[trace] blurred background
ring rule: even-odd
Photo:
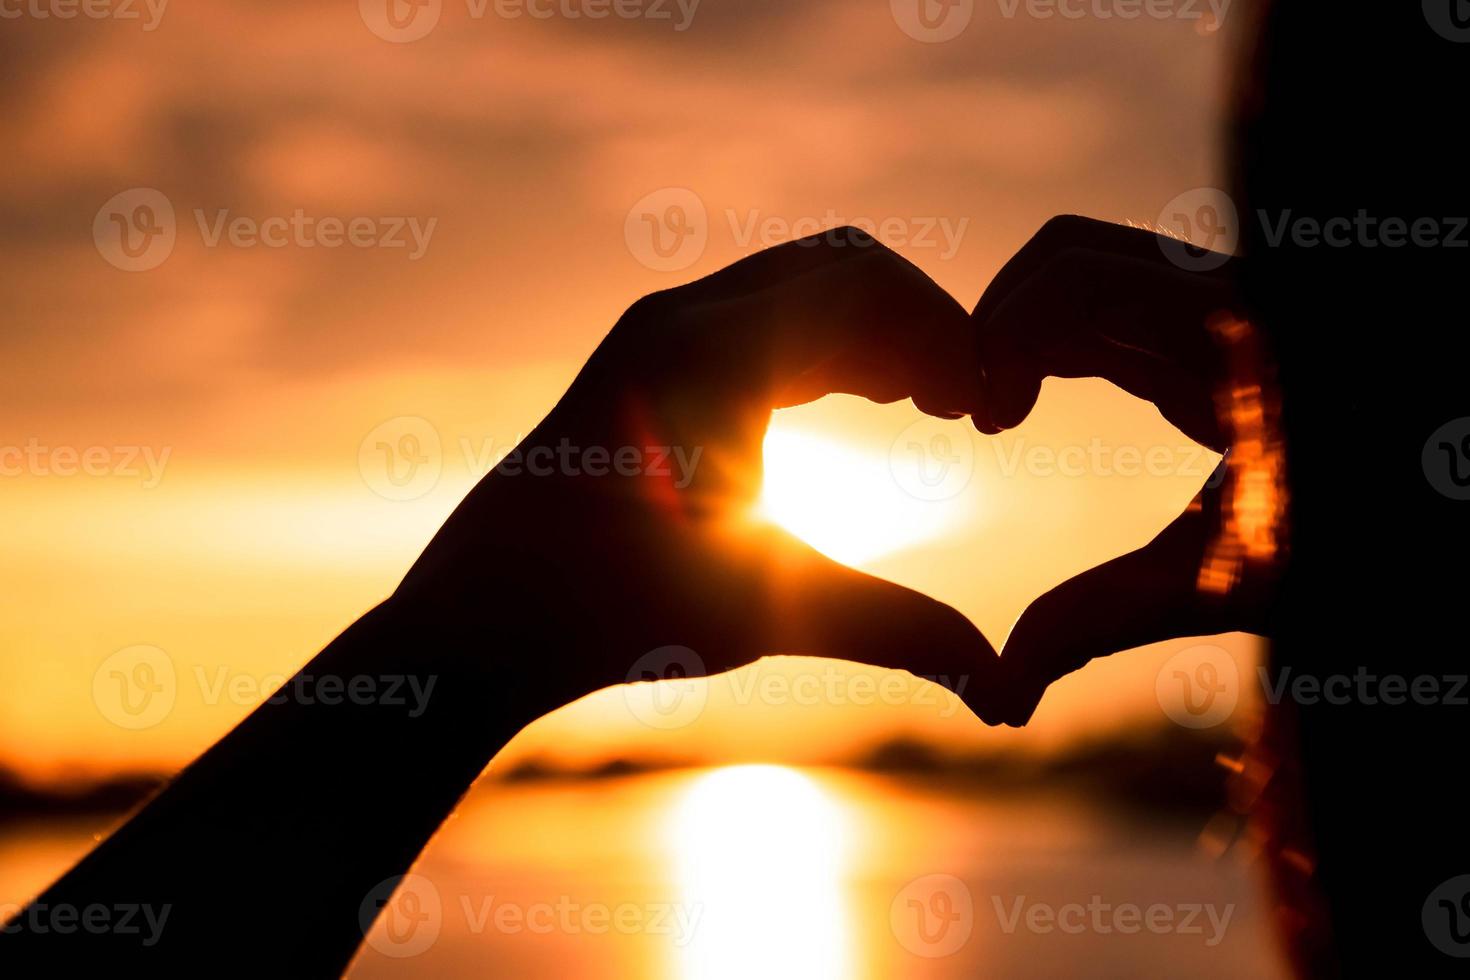
[[[93,845],[143,796],[232,727],[347,624],[388,594],[458,499],[538,422],[627,304],[768,246],[843,223],[863,225],[972,307],[992,275],[1050,215],[1071,212],[1154,226],[1176,198],[1220,183],[1218,131],[1239,12],[1190,0],[1162,4],[843,0],[452,0],[262,3],[27,0],[3,7],[0,216],[1,326],[0,501],[8,518],[0,609],[0,909],[31,896]],[[918,976],[1277,972],[1270,913],[1241,816],[1241,758],[1257,724],[1254,641],[1234,635],[1160,645],[1095,664],[1056,686],[1027,730],[987,730],[932,685],[866,668],[783,658],[663,695],[648,688],[605,690],[535,723],[502,753],[417,868],[441,905],[435,940],[409,957],[391,938],[369,943],[353,970],[363,976],[441,975]],[[837,397],[777,415],[768,443],[765,512],[835,557],[949,601],[999,644],[1028,601],[1071,575],[1145,543],[1185,507],[1216,462],[1144,404],[1099,381],[1050,382],[1026,424],[994,440],[894,405]],[[1074,904],[1231,910],[1227,928],[1118,930],[1042,928],[1025,911]],[[508,927],[483,911],[508,902],[515,908],[638,909],[626,927]],[[1208,660],[1229,701],[1201,718],[1177,684]],[[162,693],[141,715],[114,681],[141,677]],[[689,930],[654,928],[651,909],[698,914]]]

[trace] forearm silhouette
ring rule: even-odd
[[[23,927],[0,937],[0,969],[18,977],[36,971],[194,971],[329,977],[344,971],[377,911],[369,898],[385,879],[404,873],[494,754],[530,720],[590,692],[626,681],[639,657],[670,644],[689,649],[698,661],[679,665],[690,674],[726,672],[770,653],[830,656],[949,678],[980,717],[998,721],[995,652],[963,615],[931,598],[845,567],[749,514],[760,484],[762,439],[772,410],[843,391],[887,402],[910,396],[924,410],[954,418],[979,410],[974,327],[962,308],[919,270],[859,231],[840,229],[756,254],[701,281],[641,299],[620,319],[554,410],[520,447],[682,447],[701,450],[693,477],[492,472],[466,497],[391,596],[313,658],[286,690],[360,676],[409,675],[434,686],[420,715],[396,705],[288,696],[262,706],[187,769],[153,801],[35,901],[40,906],[146,903],[169,913],[155,944],[109,932],[43,933]]]

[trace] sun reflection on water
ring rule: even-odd
[[[681,980],[730,978],[772,980],[848,977],[852,970],[851,920],[844,878],[849,853],[850,813],[812,777],[783,766],[745,765],[717,769],[695,780],[675,806],[668,834],[681,901],[698,921],[691,941],[676,953],[677,964],[672,973]]]

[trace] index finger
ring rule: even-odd
[[[796,274],[776,278],[766,287],[696,303],[684,313],[710,346],[705,356],[738,375],[770,408],[785,407],[832,393],[857,394],[883,403],[909,396],[929,414],[957,417],[974,411],[977,406],[975,327],[961,305],[919,268],[876,241],[868,238],[865,245],[851,246],[847,254],[821,263],[790,256]],[[762,254],[773,261],[783,258],[772,251]]]

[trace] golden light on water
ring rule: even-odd
[[[785,428],[773,423],[764,443],[765,474],[759,514],[780,525],[824,553],[844,563],[856,565],[923,542],[939,535],[950,524],[951,512],[942,502],[920,499],[907,492],[894,474],[894,465],[887,456],[793,428]]]
[[[846,809],[812,777],[785,766],[747,765],[719,768],[695,780],[675,807],[668,830],[681,902],[698,923],[691,941],[679,951],[673,975],[683,980],[765,980],[833,978],[850,976],[853,938],[844,873],[849,855],[850,816]]]

